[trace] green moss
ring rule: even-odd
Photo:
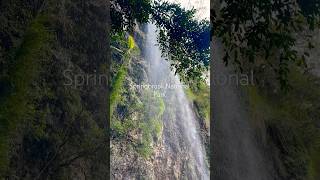
[[[26,32],[22,43],[18,49],[12,54],[14,54],[11,65],[8,80],[12,86],[12,91],[4,101],[0,105],[0,173],[6,170],[9,156],[8,145],[9,136],[14,133],[17,124],[32,117],[35,111],[32,102],[32,91],[30,84],[35,80],[39,73],[41,59],[44,58],[45,49],[51,37],[44,24],[47,24],[47,18],[43,16],[38,16],[30,25]]]
[[[160,139],[161,135],[162,137],[163,125],[162,121],[158,120],[153,120],[153,125],[155,130],[155,134],[157,139]]]
[[[140,128],[142,133],[142,137],[141,142],[140,142],[137,147],[137,151],[145,158],[149,158],[153,151],[153,144],[161,138],[162,134],[163,127],[162,116],[165,110],[165,104],[163,99],[159,94],[158,92],[154,92],[149,90],[145,90],[143,104],[144,102],[144,120],[140,122],[139,128]]]
[[[120,120],[114,113],[115,109],[119,106],[127,107],[130,106],[139,106],[139,102],[128,102],[129,100],[125,93],[130,93],[130,96],[135,96],[135,92],[131,92],[127,89],[123,89],[126,82],[128,67],[131,62],[131,58],[136,55],[134,49],[136,49],[132,35],[126,40],[124,33],[118,33],[111,36],[112,42],[111,46],[115,49],[114,54],[121,56],[113,56],[112,72],[115,74],[113,78],[111,86],[110,101],[111,123],[110,121],[111,129],[111,133],[118,138],[125,138],[127,134],[133,130],[137,123],[132,120],[130,116]],[[129,107],[130,109],[135,108],[133,107]]]
[[[135,128],[136,124],[133,120],[129,119],[127,119],[123,122],[122,122],[118,120],[114,119],[115,120],[111,121],[111,127],[112,131],[114,131],[118,137],[125,137],[129,131],[130,132],[133,129]]]
[[[111,129],[118,133],[120,135],[122,135],[126,132],[124,127],[121,122],[122,121],[112,121],[111,125]]]
[[[111,85],[112,89],[110,95],[110,99],[111,117],[112,115],[114,110],[118,103],[122,93],[122,90],[127,73],[128,67],[130,63],[131,58],[139,54],[139,49],[135,44],[134,40],[132,36],[128,36],[128,48],[122,55],[123,61],[119,68],[116,70],[116,74],[113,80]],[[119,43],[115,43],[120,47],[116,49],[125,49],[124,44],[124,34],[119,34],[121,35],[116,35],[112,37],[113,41],[117,42]],[[112,67],[115,68],[117,67]]]
[[[149,158],[153,151],[153,145],[152,134],[152,130],[149,126],[149,123],[142,123],[144,122],[140,123],[140,128],[142,132],[142,138],[140,143],[138,143],[137,148],[137,152],[145,158]]]
[[[113,82],[112,89],[110,96],[110,102],[111,112],[111,116],[112,116],[114,108],[115,108],[120,98],[124,82],[125,79],[127,74],[127,68],[124,64],[118,71]]]
[[[147,97],[150,98],[148,103],[149,107],[149,113],[150,113],[154,114],[154,118],[157,120],[161,120],[161,118],[165,110],[165,104],[163,98],[161,97],[159,92],[154,91],[152,94],[152,92],[148,92],[149,96],[148,94]]]
[[[149,158],[153,151],[153,144],[161,138],[163,127],[162,116],[165,110],[165,104],[159,93],[146,90],[141,96],[136,92],[131,89],[124,89],[124,85],[130,81],[130,77],[126,78],[128,68],[131,62],[130,60],[132,57],[141,55],[139,49],[135,44],[133,37],[129,36],[127,40],[127,44],[124,45],[123,41],[125,37],[124,35],[118,35],[113,38],[115,42],[113,44],[117,47],[114,47],[118,53],[122,53],[120,63],[114,64],[115,75],[112,82],[112,89],[110,97],[111,108],[111,112],[113,112],[117,107],[122,108],[121,112],[126,114],[123,116],[118,118],[116,113],[111,113],[112,117],[111,124],[111,129],[116,138],[127,138],[130,133],[134,134],[138,136],[131,144],[134,146],[136,151],[144,158]],[[132,113],[128,113],[134,110],[134,118]],[[124,49],[129,48],[124,52],[120,49]]]
[[[135,47],[135,43],[134,38],[130,35],[129,34],[128,41],[128,47],[129,49],[133,49]]]

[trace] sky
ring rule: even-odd
[[[191,9],[193,7],[198,10],[197,14],[196,15],[197,17],[202,19],[206,18],[209,19],[210,17],[210,0],[167,0],[170,2],[180,3],[183,6],[188,9]]]

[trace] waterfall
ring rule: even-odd
[[[170,67],[170,65],[165,59],[161,57],[161,51],[157,45],[156,28],[153,24],[147,25],[146,44],[144,51],[145,58],[148,65],[148,83],[154,87],[156,87],[157,94],[163,98],[165,103],[165,111],[162,118],[164,126],[163,131],[164,156],[171,157],[169,158],[164,158],[163,163],[170,167],[167,169],[176,169],[175,176],[180,179],[198,179],[205,180],[209,179],[209,171],[205,153],[205,149],[200,137],[200,129],[195,115],[184,91],[184,85],[180,81],[178,76],[174,74]],[[169,163],[168,159],[171,159]]]
[[[276,171],[274,170],[272,160],[270,160],[265,150],[260,146],[256,140],[256,134],[255,130],[250,123],[250,113],[246,107],[246,95],[243,91],[244,88],[237,85],[233,82],[225,83],[218,83],[221,76],[228,77],[234,73],[234,67],[225,65],[223,61],[224,48],[220,39],[213,39],[211,53],[214,60],[211,67],[213,79],[213,82],[218,82],[212,85],[213,90],[214,90],[212,107],[211,108],[214,115],[214,125],[211,134],[213,146],[213,150],[212,157],[214,165],[211,172],[212,179],[222,179],[231,180],[235,179],[256,180],[264,180],[277,179],[275,175]]]

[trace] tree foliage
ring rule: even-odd
[[[141,23],[153,22],[158,28],[158,41],[164,57],[171,62],[171,65],[184,81],[189,81],[202,78],[203,71],[207,70],[208,68],[210,56],[209,52],[210,36],[210,24],[208,20],[199,20],[195,18],[196,9],[187,10],[183,8],[178,4],[159,1],[152,2],[147,0],[113,0],[111,4],[113,32],[126,31],[132,32],[136,22]]]
[[[218,12],[212,11],[211,20],[213,24],[213,35],[221,38],[226,50],[223,60],[228,64],[230,60],[242,71],[247,65],[257,63],[257,59],[262,60],[264,65],[274,70],[283,89],[289,88],[288,79],[289,68],[290,64],[302,65],[306,65],[306,59],[307,53],[301,55],[294,49],[297,41],[297,34],[307,30],[313,30],[319,21],[319,0],[311,0],[307,1],[283,0],[272,1],[268,0],[225,0],[221,7],[218,8]],[[308,48],[312,48],[311,42]]]
[[[111,12],[112,30],[113,32],[117,32],[125,30],[131,32],[133,31],[134,26],[136,22],[143,23],[144,23],[148,22],[149,18],[149,13],[150,15],[152,9],[150,0],[111,0]]]
[[[166,2],[160,3],[155,2],[154,9],[152,15],[154,23],[157,25],[159,32],[158,42],[159,42],[163,55],[172,61],[172,65],[176,71],[185,81],[196,79],[202,77],[203,71],[208,70],[208,67],[210,59],[210,53],[209,49],[210,43],[210,24],[208,20],[199,20],[195,19],[196,10],[187,10],[176,4],[171,4]]]

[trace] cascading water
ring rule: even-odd
[[[214,125],[211,134],[213,146],[212,160],[214,165],[211,172],[211,177],[216,180],[232,180],[236,179],[255,180],[264,180],[277,179],[272,160],[268,157],[267,153],[256,140],[256,133],[249,121],[250,117],[246,102],[246,95],[241,88],[233,82],[219,83],[222,76],[229,77],[235,72],[232,66],[225,66],[223,59],[224,49],[220,39],[213,39],[211,53],[214,60],[211,69],[214,84],[212,86],[214,93],[212,98],[213,100],[211,111],[214,115]]]
[[[156,27],[152,24],[147,25],[146,44],[144,51],[145,58],[148,64],[148,83],[158,88],[152,90],[158,92],[153,95],[161,96],[164,100],[166,108],[162,118],[164,127],[163,130],[163,137],[164,151],[162,154],[162,166],[166,166],[170,172],[163,172],[168,175],[161,178],[180,179],[198,179],[205,180],[209,179],[209,171],[205,153],[204,147],[199,134],[199,127],[194,113],[184,91],[184,86],[179,79],[171,70],[170,65],[166,60],[161,57],[161,52],[159,48],[156,44]]]

